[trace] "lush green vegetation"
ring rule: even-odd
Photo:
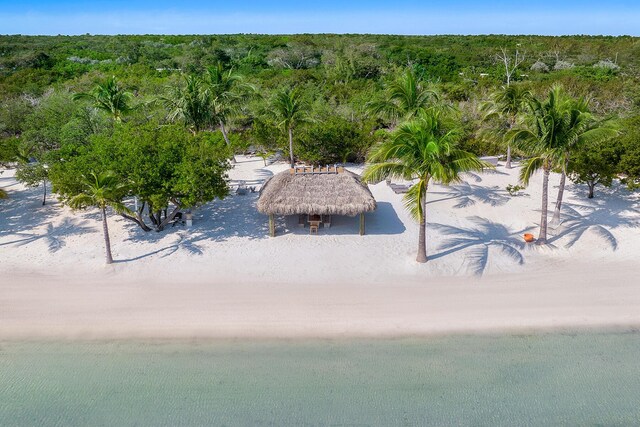
[[[225,172],[232,155],[252,148],[264,157],[278,151],[294,160],[320,164],[351,161],[363,162],[374,145],[395,140],[393,132],[412,120],[424,120],[424,113],[435,107],[455,121],[456,148],[477,155],[512,154],[529,159],[527,174],[539,166],[548,171],[555,169],[578,182],[607,184],[621,173],[630,188],[640,184],[640,39],[631,37],[439,36],[322,35],[88,36],[0,36],[0,163],[19,162],[19,178],[32,187],[50,181],[63,200],[70,201],[87,188],[80,178],[108,173],[127,185],[126,197],[137,197],[141,211],[123,214],[145,229],[161,230],[172,217],[167,208],[189,208],[226,195]],[[563,96],[578,103],[589,99],[589,111],[579,117],[586,123],[583,133],[605,118],[619,123],[617,136],[584,144],[571,136],[561,149],[553,140],[547,154],[539,143],[520,144],[512,138],[516,131],[536,132],[535,123],[546,125],[544,117],[562,112],[544,111],[546,99],[552,86],[562,86]],[[512,56],[518,48],[518,62]]]

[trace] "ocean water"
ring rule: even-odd
[[[262,426],[332,426],[519,425],[640,425],[640,333],[580,333],[570,334],[491,336],[457,336],[414,339],[266,340],[63,342],[0,342],[0,426],[184,426],[195,425]]]

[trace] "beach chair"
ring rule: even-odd
[[[411,186],[407,185],[393,184],[393,183],[389,185],[394,192],[394,193],[399,194],[407,193],[410,187]]]
[[[311,224],[309,228],[310,230],[310,234],[318,234],[318,225],[314,224],[312,226]]]

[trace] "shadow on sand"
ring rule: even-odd
[[[66,237],[78,235],[88,232],[92,232],[94,228],[89,225],[92,220],[100,220],[100,212],[79,212],[77,217],[63,219],[58,225],[54,225],[55,218],[59,217],[61,206],[55,199],[55,195],[49,198],[46,205],[42,206],[42,187],[38,187],[15,191],[10,190],[9,198],[0,202],[0,247],[15,247],[24,246],[39,241],[46,241],[49,252],[56,252],[64,246]],[[0,186],[10,189],[16,185],[13,178],[3,177]]]
[[[440,252],[428,257],[433,260],[464,251],[463,255],[468,262],[470,271],[476,275],[482,275],[487,267],[490,248],[498,249],[514,262],[521,265],[525,262],[522,252],[524,245],[521,235],[525,230],[514,231],[503,225],[479,216],[473,216],[466,218],[475,224],[467,228],[435,223],[431,223],[427,226],[448,237],[437,248]]]
[[[510,199],[507,191],[497,186],[488,187],[466,183],[463,183],[446,187],[444,191],[435,191],[430,193],[446,196],[438,199],[428,201],[427,204],[456,199],[457,203],[452,207],[457,208],[464,208],[474,205],[478,202],[494,206],[500,206],[506,204]]]
[[[236,237],[255,239],[260,239],[268,237],[268,224],[267,217],[259,213],[256,208],[256,204],[259,194],[250,192],[242,195],[236,195],[235,190],[241,182],[248,187],[255,186],[257,191],[273,173],[268,170],[262,168],[263,163],[262,159],[241,159],[236,163],[255,163],[258,168],[252,171],[254,178],[250,180],[234,179],[229,180],[230,194],[223,200],[213,201],[193,210],[193,226],[188,228],[183,224],[178,222],[165,228],[162,232],[144,232],[136,224],[128,222],[126,226],[129,232],[129,237],[124,241],[156,243],[170,235],[175,236],[175,241],[169,245],[133,258],[122,259],[117,262],[129,262],[149,257],[158,254],[167,257],[179,250],[183,250],[193,255],[203,255],[204,249],[202,245],[204,242],[223,241]]]
[[[617,185],[610,189],[600,189],[594,199],[586,199],[581,203],[563,203],[561,214],[562,223],[556,230],[555,235],[548,240],[554,242],[567,237],[566,247],[571,247],[576,244],[585,233],[590,230],[601,238],[613,250],[618,249],[618,242],[611,230],[619,228],[640,228],[640,202],[622,186]],[[585,191],[579,187],[572,187],[568,190],[576,197],[584,197]]]

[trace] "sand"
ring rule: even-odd
[[[358,236],[358,218],[337,217],[315,237],[297,226],[297,218],[279,219],[277,237],[269,239],[267,218],[254,210],[258,194],[234,195],[195,210],[193,228],[177,225],[161,233],[146,233],[116,215],[109,218],[115,264],[105,267],[102,233],[98,211],[74,212],[53,201],[41,207],[41,189],[26,189],[14,181],[11,169],[0,175],[0,186],[8,190],[11,198],[0,203],[0,339],[82,338],[314,337],[405,336],[468,332],[529,331],[589,328],[640,328],[640,263],[636,260],[640,249],[640,198],[620,186],[597,190],[595,199],[586,199],[586,187],[568,183],[561,225],[551,230],[549,246],[525,245],[521,234],[534,231],[539,220],[541,176],[536,177],[522,195],[510,197],[504,187],[517,183],[518,168],[508,170],[500,165],[495,172],[467,176],[464,183],[450,187],[432,186],[428,198],[428,263],[415,263],[418,227],[405,211],[400,198],[384,182],[370,187],[378,203],[378,210],[367,215],[367,236]],[[230,176],[234,185],[240,180],[259,187],[265,178],[288,167],[281,163],[265,167],[261,158],[240,157]],[[550,189],[552,210],[559,177],[553,174]]]

